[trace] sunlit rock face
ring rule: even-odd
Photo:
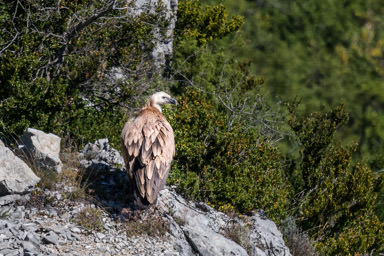
[[[34,173],[29,166],[25,163],[18,157],[8,148],[0,141],[0,196],[12,194],[22,194],[27,192],[40,180]],[[0,200],[1,201],[5,200]]]
[[[161,24],[154,24],[156,27],[154,31],[154,40],[153,38],[154,47],[152,52],[153,62],[156,68],[161,70],[161,69],[165,68],[168,59],[173,53],[173,38],[174,30],[176,22],[176,15],[178,3],[178,0],[138,0],[134,2],[133,7],[131,10],[133,16],[136,16],[148,11],[151,13],[156,13],[156,10],[161,10],[158,14],[163,15],[167,20],[165,29],[161,29]],[[158,9],[159,3],[162,5]]]

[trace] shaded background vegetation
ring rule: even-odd
[[[119,149],[119,135],[124,121],[135,112],[147,96],[158,90],[169,90],[180,102],[177,111],[165,109],[165,113],[175,130],[177,151],[169,180],[182,193],[192,199],[204,201],[221,210],[248,214],[260,209],[281,226],[290,218],[309,237],[320,255],[342,255],[384,252],[384,200],[379,191],[383,191],[383,169],[384,5],[380,0],[326,1],[305,0],[291,1],[269,0],[245,1],[181,1],[178,8],[173,57],[169,68],[162,74],[151,65],[153,29],[166,27],[168,22],[159,3],[154,14],[148,10],[135,17],[126,14],[131,7],[124,1],[110,0],[88,1],[17,1],[0,2],[0,137],[5,140],[20,134],[29,126],[60,134],[67,141],[76,141],[78,145],[106,136]]]

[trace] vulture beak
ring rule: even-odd
[[[170,105],[171,104],[177,105],[177,101],[173,98],[172,97],[169,101]]]

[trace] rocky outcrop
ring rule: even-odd
[[[167,188],[160,192],[156,205],[157,212],[151,214],[160,216],[166,219],[169,224],[170,238],[179,255],[252,255],[257,256],[290,255],[289,250],[285,245],[281,234],[274,223],[261,213],[256,213],[252,216],[243,216],[242,221],[238,218],[232,218],[221,212],[217,211],[206,204],[187,201],[171,189]],[[92,156],[92,159],[82,160],[82,165],[87,167],[93,178],[89,185],[95,192],[96,198],[102,203],[104,208],[118,218],[123,208],[127,206],[124,200],[127,192],[128,176],[126,172],[114,167],[122,161],[120,154],[110,147],[106,139],[97,140],[94,144],[87,144],[82,151],[82,156]]]
[[[132,212],[128,220],[125,215],[127,206],[125,199],[129,175],[121,167],[122,159],[119,153],[110,146],[107,139],[101,139],[92,144],[87,144],[80,155],[82,166],[87,170],[84,174],[86,186],[93,194],[92,200],[84,201],[76,201],[67,196],[75,191],[76,187],[60,182],[53,191],[37,189],[32,195],[19,194],[0,196],[0,217],[0,255],[167,255],[180,255],[184,256],[197,255],[217,255],[290,256],[289,252],[276,225],[260,211],[252,216],[231,217],[214,209],[206,204],[186,200],[176,193],[174,189],[168,187],[161,191],[156,204],[147,210],[139,213]],[[7,149],[0,142],[0,152]]]
[[[176,230],[181,229],[184,235],[180,237],[179,232],[174,233],[181,241],[178,242],[181,244],[189,244],[191,250],[195,251],[198,255],[205,255],[209,256],[220,255],[248,255],[245,249],[238,244],[224,236],[223,233],[227,225],[231,220],[227,215],[218,213],[208,206],[197,208],[194,203],[189,203],[174,192],[167,189],[161,191],[157,204],[157,206],[161,209],[175,222]]]
[[[201,255],[241,255],[268,256],[278,255],[290,256],[289,250],[285,245],[282,235],[273,222],[261,214],[256,213],[252,216],[243,216],[242,220],[238,218],[232,218],[222,213],[203,203],[188,202],[172,190],[164,189],[158,198],[157,207],[166,213],[169,218],[176,222],[175,226],[175,230],[170,229],[172,234],[179,238],[178,243],[182,245],[188,243],[192,250]],[[187,253],[181,255],[190,255],[188,250],[184,249]],[[180,236],[180,229],[185,237]],[[229,237],[236,240],[236,242],[228,238]],[[248,227],[244,224],[248,222]],[[182,249],[186,246],[180,246]]]
[[[53,171],[59,173],[60,173],[63,165],[59,157],[60,149],[60,144],[61,138],[51,133],[48,134],[36,129],[28,128],[26,132],[22,136],[20,139],[19,148],[18,154],[26,160],[31,165],[41,170]]]
[[[13,194],[23,194],[29,191],[40,180],[28,166],[8,148],[0,140],[0,196],[8,195]],[[5,204],[13,200],[14,202],[15,196],[8,196],[7,198],[0,200],[0,204]]]
[[[154,45],[152,52],[152,56],[154,60],[154,65],[159,69],[164,68],[167,62],[173,53],[173,37],[176,21],[176,15],[178,3],[178,0],[135,0],[133,6],[132,15],[137,16],[144,12],[149,11],[150,13],[154,13],[158,10],[163,8],[160,14],[164,16],[167,21],[167,25],[165,28],[158,24],[156,28],[155,28],[153,41]]]

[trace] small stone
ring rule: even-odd
[[[40,243],[39,239],[36,235],[32,233],[28,233],[25,238],[25,241],[29,241],[34,244],[37,245],[41,244]]]
[[[97,233],[96,236],[97,238],[101,240],[106,237],[105,235],[101,233]]]
[[[37,166],[40,169],[50,171],[54,171],[60,173],[63,165],[61,161],[59,156],[60,150],[60,144],[61,138],[51,133],[47,134],[42,131],[30,128],[29,127],[20,139],[21,151],[20,153],[28,158],[28,161],[33,159],[33,164]]]
[[[47,244],[53,244],[57,245],[58,243],[59,238],[57,234],[52,231],[51,231],[43,238],[43,242]]]
[[[35,219],[34,222],[35,223],[40,226],[43,226],[44,224],[44,222],[39,219]]]
[[[0,251],[0,255],[11,256],[15,256],[19,254],[18,250],[16,249],[17,250],[13,249],[4,249]]]
[[[71,228],[71,231],[75,233],[81,233],[81,230],[79,228],[75,227]]]
[[[20,232],[18,237],[20,240],[24,240],[26,237],[28,233],[29,232],[23,231],[25,232]]]
[[[29,241],[22,241],[22,246],[24,250],[24,253],[35,253],[37,254],[39,250],[39,248],[31,242]]]
[[[56,217],[57,217],[57,212],[54,208],[50,208],[48,211],[49,215]]]
[[[22,196],[17,194],[11,194],[13,195],[9,195],[1,196],[0,199],[0,206],[3,206],[19,200],[23,197]]]
[[[13,227],[12,227],[8,229],[10,233],[11,233],[15,236],[18,236],[19,234],[19,232]]]
[[[7,226],[7,221],[5,220],[0,219],[0,233],[1,231],[1,230],[5,229]]]
[[[12,218],[15,219],[24,219],[25,215],[25,212],[24,211],[20,211],[18,210],[13,213],[12,214]]]
[[[15,155],[13,151],[8,148],[4,146],[0,145],[0,161],[1,165],[0,180],[0,195],[3,196],[9,194],[18,194],[27,192],[31,190],[35,184],[39,182],[40,178],[37,177],[32,170],[25,162]],[[17,200],[17,196],[8,196],[5,200],[1,200],[1,204],[7,204],[16,200]]]
[[[35,231],[36,229],[37,228],[35,223],[24,223],[21,225],[21,229],[27,231]]]
[[[71,234],[72,240],[76,240],[79,241],[80,240],[80,236],[77,234],[73,233]]]
[[[66,212],[61,215],[61,219],[65,220],[69,220],[71,217],[70,213]]]

